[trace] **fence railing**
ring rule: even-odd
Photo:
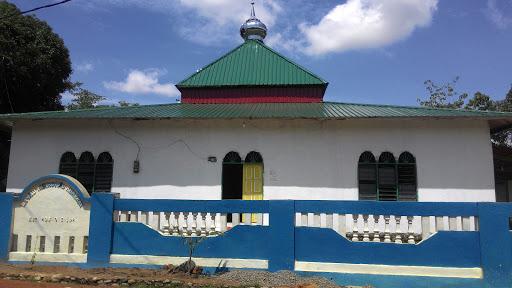
[[[261,203],[250,203],[240,200],[218,201],[162,200],[149,200],[119,199],[115,201],[114,222],[128,222],[141,223],[153,229],[166,236],[191,236],[189,237],[217,235],[220,232],[224,232],[238,225],[259,226],[269,226],[268,201],[257,201]]]
[[[476,203],[415,203],[363,202],[335,201],[296,201],[296,226],[330,228],[349,240],[355,242],[375,242],[409,244],[416,244],[429,238],[438,231],[478,231],[478,215]]]

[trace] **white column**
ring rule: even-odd
[[[414,237],[413,233],[414,234],[412,222],[414,218],[414,216],[407,216],[408,224],[408,244],[415,244]]]
[[[221,232],[226,232],[227,230],[227,214],[225,213],[221,213],[220,216],[220,226]]]
[[[450,216],[449,219],[449,230],[452,231],[457,231],[457,217],[453,216]]]
[[[353,230],[352,241],[355,242],[359,241],[358,238],[358,220],[359,214],[352,214],[353,219],[354,223],[353,226]]]
[[[216,231],[216,225],[215,223],[216,213],[210,213],[210,226],[209,233],[211,233]]]
[[[308,213],[301,213],[301,226],[306,227],[308,226]]]
[[[379,232],[380,234],[379,227],[379,221],[380,215],[373,215],[374,221],[374,229],[373,231],[374,235],[373,242],[380,242],[380,237]]]
[[[384,215],[385,225],[385,229],[384,234],[385,232],[384,238],[384,242],[386,243],[390,243],[391,241],[390,232],[390,228],[389,224],[390,220],[390,215]]]
[[[430,217],[428,216],[423,216],[421,217],[422,229],[422,240],[425,240],[429,238],[430,236]]]
[[[443,216],[437,216],[435,217],[436,225],[436,231],[443,231],[444,229]]]
[[[331,213],[327,214],[326,215],[326,228],[331,228],[332,230],[333,226],[333,214]]]
[[[369,215],[367,214],[363,214],[364,227],[363,228],[363,242],[369,242],[369,232],[368,221]]]
[[[401,222],[401,216],[399,216],[395,215],[396,228],[395,233],[395,243],[402,243],[401,236],[400,234],[402,233],[401,230],[400,224]]]
[[[166,212],[164,214],[165,219],[164,217],[163,233],[165,236],[169,236],[171,235],[170,232],[170,214],[172,213]]]
[[[346,215],[344,214],[339,214],[338,217],[338,233],[342,236],[346,238]]]
[[[145,211],[142,211],[141,214],[141,220],[140,222],[146,225],[150,224],[148,222],[148,220],[149,212]]]
[[[313,219],[314,225],[314,227],[321,227],[321,220],[320,213],[314,213]]]
[[[462,219],[462,230],[465,231],[470,231],[470,217],[468,216],[463,216]]]

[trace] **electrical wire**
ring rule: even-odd
[[[202,157],[195,153],[185,141],[181,139],[180,139],[166,145],[155,147],[141,147],[142,149],[151,150],[158,150],[167,148],[172,146],[175,144],[180,142],[185,145],[186,148],[195,156],[199,159],[202,160],[207,160],[207,158]]]
[[[114,130],[115,133],[135,143],[138,149],[136,159],[138,162],[141,149],[150,150],[158,150],[167,148],[172,146],[177,143],[181,143],[184,144],[187,149],[195,156],[199,159],[202,160],[207,161],[207,158],[202,157],[195,153],[185,141],[181,139],[179,139],[168,144],[160,146],[154,147],[146,147],[142,146],[136,141],[128,136],[121,133],[112,125],[111,121],[108,122],[108,123],[110,127]]]
[[[139,159],[140,151],[141,151],[141,147],[138,143],[138,142],[128,136],[121,133],[114,127],[112,125],[111,121],[112,120],[108,121],[109,126],[113,129],[115,133],[131,141],[136,145],[138,149],[136,157],[136,161],[140,160]]]
[[[72,1],[73,0],[65,0],[57,3],[51,4],[50,4],[42,6],[29,10],[16,13],[0,18],[0,21],[6,19],[16,16],[32,12],[42,9],[51,7],[59,5]]]

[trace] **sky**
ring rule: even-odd
[[[479,92],[489,95],[493,99],[504,99],[512,84],[512,0],[349,0],[345,1],[317,0],[255,0],[255,15],[269,28],[265,44],[329,82],[324,101],[415,106],[418,98],[425,99],[429,98],[424,81],[431,80],[440,87],[459,76],[455,89],[458,93],[472,94]],[[72,0],[71,2],[34,12],[39,19],[46,21],[63,40],[70,52],[73,68],[72,80],[84,83],[83,88],[106,97],[105,103],[116,103],[121,100],[143,104],[177,103],[181,95],[174,85],[228,52],[243,42],[238,29],[250,15],[251,0]],[[53,0],[8,0],[23,11],[61,1]],[[63,97],[63,103],[68,103],[72,98],[67,92]]]

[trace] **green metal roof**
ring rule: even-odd
[[[256,40],[248,40],[228,53],[177,84],[178,88],[192,87],[219,86],[242,86],[265,85],[328,85],[326,81],[276,52],[261,42]]]
[[[31,119],[77,119],[84,118],[88,119],[113,118],[202,118],[206,119],[213,118],[333,118],[405,118],[454,117],[512,119],[512,113],[494,112],[467,110],[438,109],[432,108],[383,105],[358,104],[331,102],[319,102],[317,103],[242,103],[198,104],[182,103],[151,105],[128,107],[117,107],[99,108],[65,111],[57,111],[11,114],[0,115],[0,120]]]

